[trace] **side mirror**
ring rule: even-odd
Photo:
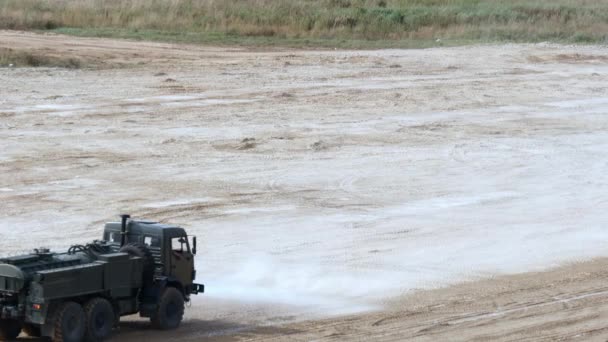
[[[197,253],[197,240],[196,236],[193,236],[193,238],[192,243],[193,241],[192,250],[192,254],[196,255]]]

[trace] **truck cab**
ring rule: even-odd
[[[196,276],[194,264],[194,257],[196,253],[196,237],[187,235],[185,229],[175,226],[163,224],[157,222],[140,220],[123,220],[123,222],[111,222],[106,224],[103,233],[103,239],[117,250],[122,246],[130,244],[144,247],[150,254],[153,260],[153,282],[164,282],[180,289],[186,300],[190,300],[188,295],[203,292],[203,286],[194,283]]]

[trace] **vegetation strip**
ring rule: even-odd
[[[603,43],[608,41],[608,5],[607,1],[551,0],[512,1],[486,0],[264,0],[243,1],[235,0],[214,1],[192,0],[73,0],[51,1],[29,0],[5,0],[0,3],[0,29],[53,30],[63,33],[91,36],[118,37],[170,41],[231,44],[348,47],[427,47],[436,43],[456,45],[472,42],[505,41],[528,42],[544,41],[590,43]]]
[[[18,50],[7,48],[0,48],[0,67],[4,67],[8,66],[13,67],[55,67],[75,69],[80,68],[83,66],[81,59],[73,57],[59,57],[49,56],[41,52]]]

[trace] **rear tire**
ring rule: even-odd
[[[153,255],[147,247],[138,243],[131,243],[125,245],[120,248],[119,252],[126,253],[130,255],[139,257],[143,259],[143,275],[142,277],[143,285],[150,285],[153,281],[155,267],[155,263]]]
[[[110,336],[115,322],[115,317],[114,310],[110,302],[103,298],[94,298],[85,304],[84,309],[86,316],[86,322],[87,320],[85,335],[85,341],[94,342],[102,341]]]
[[[8,320],[0,320],[0,340],[5,341],[15,340],[20,333],[22,328],[21,322],[16,320],[6,319]]]
[[[41,337],[41,328],[39,325],[28,323],[27,323],[23,325],[23,332],[29,336],[32,337]]]
[[[183,318],[184,310],[184,297],[180,291],[173,287],[167,287],[162,294],[156,310],[150,318],[153,326],[158,329],[165,330],[176,329],[180,325]]]
[[[85,313],[81,305],[77,303],[68,301],[61,304],[56,312],[54,322],[54,330],[52,338],[52,342],[81,342],[84,336],[86,328],[86,324]]]

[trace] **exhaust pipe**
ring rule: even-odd
[[[120,215],[121,219],[121,247],[125,245],[126,243],[127,226],[127,222],[130,217],[130,215],[126,214],[122,214],[124,215]]]

